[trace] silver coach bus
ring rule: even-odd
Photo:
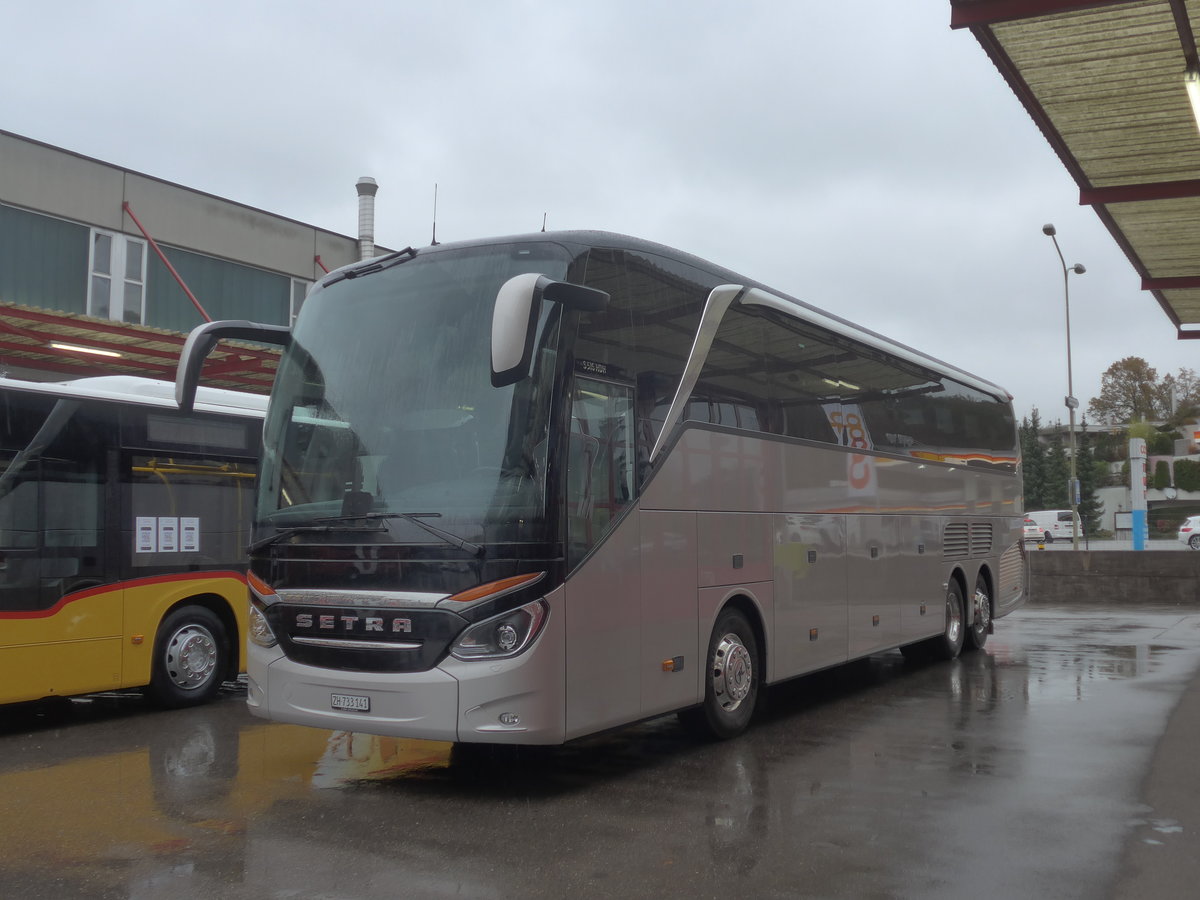
[[[331,272],[309,295],[293,331],[245,322],[209,323],[193,332],[181,359],[177,398],[186,409],[207,351],[222,337],[272,341],[285,347],[269,407],[251,556],[248,705],[260,717],[326,728],[464,742],[555,743],[672,711],[702,731],[728,738],[747,728],[764,686],[882,651],[947,658],[983,645],[995,621],[1023,603],[1024,583],[1019,447],[1010,397],[1002,388],[700,259],[645,241],[599,232],[564,232],[409,249]]]

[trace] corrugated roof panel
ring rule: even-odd
[[[1200,1],[1183,6],[1164,0],[1098,3],[1092,7],[1044,14],[1044,9],[1074,5],[1074,0],[1040,3],[1017,0],[952,0],[952,21],[969,26],[1077,182],[1083,201],[1092,204],[1170,320],[1179,325],[1200,325],[1200,288],[1189,287],[1200,278],[1200,198],[1187,196],[1200,188],[1200,137],[1183,82],[1188,61],[1197,62],[1195,34],[1200,22]],[[1160,279],[1189,278],[1184,287],[1164,286]],[[1185,21],[1181,32],[1175,9]]]
[[[1094,187],[1192,178],[1200,168],[1200,143],[1183,85],[1184,55],[1168,3],[1158,3],[1100,8],[999,24],[991,29]]]

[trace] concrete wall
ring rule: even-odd
[[[1030,604],[1085,603],[1141,603],[1163,605],[1195,605],[1200,598],[1200,553],[1161,551],[1034,551],[1030,550]]]

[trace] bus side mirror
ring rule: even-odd
[[[586,311],[596,311],[605,309],[610,299],[608,293],[579,285],[555,281],[535,272],[512,277],[502,285],[497,294],[494,306],[491,339],[491,378],[494,388],[517,383],[529,374],[533,353],[538,311],[543,300],[560,303],[568,308]]]
[[[208,322],[193,329],[188,335],[177,366],[175,396],[178,407],[185,412],[192,410],[203,364],[205,360],[221,339],[231,339],[284,346],[290,343],[291,333],[289,327],[263,324],[242,320],[225,320]]]

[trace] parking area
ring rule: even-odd
[[[171,712],[148,710],[137,697],[116,695],[5,711],[0,726],[0,791],[7,813],[0,828],[0,895],[21,898],[500,897],[725,897],[1075,897],[1132,896],[1167,877],[1200,877],[1193,853],[1198,797],[1194,774],[1177,762],[1194,715],[1180,719],[1200,661],[1200,609],[1072,605],[1030,606],[1001,621],[985,650],[949,663],[912,666],[894,652],[777,687],[752,731],[728,743],[697,742],[670,716],[559,748],[499,752],[271,724],[250,717],[235,686],[209,707]]]

